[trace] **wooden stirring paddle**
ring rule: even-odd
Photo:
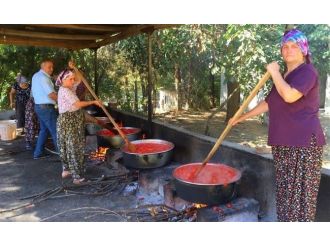
[[[251,101],[257,94],[259,90],[263,87],[266,82],[270,77],[270,73],[268,72],[267,71],[259,81],[248,97],[247,97],[233,117],[233,121],[237,120],[242,114],[243,112]],[[215,144],[207,156],[204,160],[202,164],[192,175],[191,179],[192,179],[196,178],[208,162],[214,155],[217,150],[233,126],[232,124],[228,123],[226,127],[223,131],[222,133],[217,140]]]
[[[131,152],[135,152],[136,150],[136,149],[135,145],[130,142],[127,137],[122,131],[105,107],[103,103],[102,102],[101,107],[102,109],[120,135],[124,140],[127,145],[129,151]],[[69,62],[69,67],[74,69],[75,72],[77,76],[81,78],[82,81],[91,94],[94,98],[96,100],[100,102],[101,102],[97,95],[95,93],[87,81],[81,73],[73,64],[73,62]]]

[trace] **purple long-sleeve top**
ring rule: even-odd
[[[319,86],[318,73],[312,64],[302,64],[288,74],[284,79],[291,86],[303,94],[303,96],[298,100],[292,103],[286,103],[280,95],[274,85],[265,100],[268,104],[269,110],[269,124],[268,145],[274,146],[278,145],[302,147],[306,147],[310,146],[311,135],[315,134],[316,138],[316,143],[318,146],[325,145],[325,138],[318,115],[319,113]]]

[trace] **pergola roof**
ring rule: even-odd
[[[65,48],[75,50],[86,48],[97,48],[133,36],[150,31],[172,27],[177,25],[169,24],[89,24],[0,24],[0,44],[23,45]]]

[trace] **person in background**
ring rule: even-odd
[[[54,86],[51,79],[51,75],[53,72],[53,62],[49,59],[44,59],[41,64],[41,68],[38,72],[33,75],[32,80],[32,93],[34,98],[35,104],[35,111],[39,120],[40,128],[36,146],[33,154],[34,159],[38,159],[43,158],[49,156],[44,153],[45,145],[49,133],[51,135],[54,146],[56,151],[58,151],[57,145],[56,134],[56,130],[57,112],[55,109],[55,104],[57,99],[57,95],[54,89]]]
[[[318,74],[311,62],[310,52],[306,36],[300,30],[294,29],[286,32],[282,38],[281,47],[281,54],[286,65],[286,69],[283,76],[280,71],[280,67],[277,62],[273,62],[267,65],[267,71],[271,74],[274,85],[265,100],[260,102],[255,108],[244,114],[237,121],[229,120],[233,125],[252,117],[263,113],[269,111],[269,132],[268,143],[272,148],[272,152],[274,160],[276,176],[276,202],[278,221],[313,221],[315,217],[318,191],[321,177],[321,173],[323,146],[325,143],[325,138],[318,115],[319,109],[319,85]]]
[[[25,77],[19,73],[16,78],[16,81],[12,87],[10,93],[10,106],[11,108],[15,108],[16,114],[17,124],[17,128],[23,128],[22,133],[24,133],[25,119],[25,115],[26,105],[30,96],[31,89],[31,85],[30,85]],[[14,95],[15,97],[15,104],[14,101]]]
[[[82,108],[93,104],[99,106],[102,104],[97,101],[80,101],[75,92],[77,84],[74,72],[70,69],[66,69],[60,73],[57,79],[56,84],[60,86],[58,93],[58,103],[59,115],[57,125],[57,137],[60,156],[63,166],[62,178],[66,178],[72,176],[74,184],[79,184],[87,180],[84,178],[85,170],[84,158],[85,146],[85,118]]]

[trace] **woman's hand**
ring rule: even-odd
[[[243,120],[240,116],[239,118],[235,120],[232,118],[229,119],[228,123],[232,125],[233,126],[234,126]]]
[[[266,66],[268,72],[272,75],[274,75],[276,73],[280,73],[280,68],[279,64],[275,61],[271,63]]]
[[[68,63],[68,67],[71,69],[74,69],[75,65],[75,64],[71,59]]]
[[[92,102],[94,103],[93,104],[99,107],[102,107],[103,103],[100,101],[96,100]]]
[[[10,107],[11,109],[15,108],[14,105],[14,103],[10,103]]]

